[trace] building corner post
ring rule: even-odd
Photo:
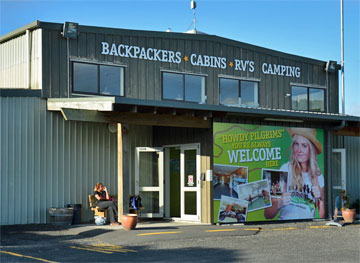
[[[118,122],[117,127],[117,147],[118,163],[117,168],[118,166],[118,216],[118,221],[121,222],[121,215],[122,215],[124,211],[124,207],[123,186],[123,147],[122,128],[122,124]]]

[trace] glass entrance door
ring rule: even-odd
[[[140,147],[136,147],[135,166],[135,193],[141,196],[142,205],[144,208],[141,212],[140,217],[163,217],[164,196],[163,191],[164,186],[163,181],[163,160],[164,156],[162,148]]]
[[[335,208],[335,200],[338,195],[340,195],[340,191],[343,189],[346,190],[346,160],[345,149],[333,149],[332,154],[331,169],[332,193],[331,191],[332,197],[331,195],[332,200],[331,207],[332,207],[331,214],[332,214]]]
[[[200,144],[188,144],[184,145],[165,146],[165,150],[165,207],[165,216],[175,219],[190,221],[200,221]]]
[[[194,145],[185,145],[180,147],[180,189],[181,194],[180,198],[181,210],[181,219],[183,220],[200,221],[200,147],[199,143]]]

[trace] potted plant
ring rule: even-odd
[[[356,215],[356,209],[354,209],[350,208],[350,195],[345,193],[347,192],[344,190],[342,190],[341,193],[342,198],[343,202],[342,215],[344,219],[345,222],[349,223],[353,223]]]

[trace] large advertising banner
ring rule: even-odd
[[[231,223],[238,222],[248,222],[274,220],[316,219],[325,217],[324,165],[324,155],[323,151],[324,133],[323,129],[300,128],[224,123],[213,123],[213,131],[214,143],[213,147],[214,161],[213,183],[214,191],[214,216],[215,222]]]

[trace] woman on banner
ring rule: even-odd
[[[324,187],[324,178],[317,163],[317,155],[322,152],[322,145],[316,138],[316,130],[308,128],[289,128],[288,131],[292,139],[290,161],[282,166],[279,170],[288,172],[288,179],[287,183],[284,187],[286,191],[282,194],[281,198],[272,198],[272,207],[266,208],[264,214],[266,218],[270,219],[276,216],[280,210],[279,220],[300,219],[310,219],[314,218],[316,208],[318,208],[320,218],[325,218]]]

